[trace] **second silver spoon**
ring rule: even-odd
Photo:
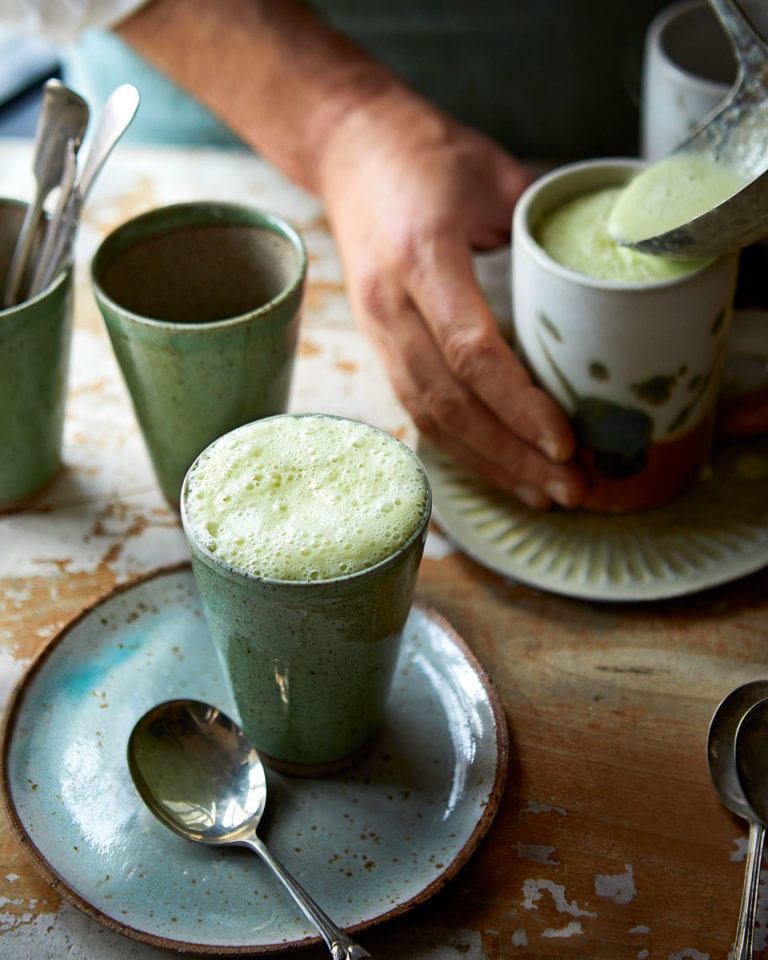
[[[717,707],[710,723],[707,741],[707,755],[710,777],[723,804],[733,813],[748,821],[748,840],[744,882],[732,960],[751,960],[753,953],[754,932],[764,835],[764,828],[748,802],[741,785],[737,768],[735,747],[738,730],[744,716],[755,703],[768,696],[768,680],[756,680],[743,685],[730,692]]]

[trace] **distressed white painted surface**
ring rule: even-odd
[[[636,892],[633,869],[630,864],[626,864],[624,873],[613,875],[596,875],[595,880],[595,893],[600,897],[612,900],[618,904],[628,904],[634,899]]]
[[[194,151],[181,162],[175,149],[117,149],[96,185],[78,241],[77,312],[65,440],[66,473],[32,512],[0,518],[0,578],[45,578],[52,602],[65,578],[106,569],[119,583],[152,569],[186,559],[186,550],[176,516],[159,493],[126,393],[90,292],[86,267],[102,235],[132,213],[159,204],[203,197],[249,201],[287,216],[303,232],[309,247],[311,296],[305,314],[291,406],[296,410],[322,410],[367,419],[415,444],[413,429],[392,393],[377,356],[366,340],[355,332],[341,285],[340,268],[317,203],[249,154]],[[520,813],[526,820],[526,841],[509,852],[530,865],[529,878],[510,907],[515,917],[515,933],[503,943],[493,931],[483,931],[499,956],[524,958],[535,936],[573,948],[605,907],[630,905],[636,893],[631,864],[621,873],[594,876],[594,897],[580,899],[552,879],[560,863],[557,849],[537,842],[537,816],[569,817],[569,811],[549,797],[531,800]],[[18,896],[18,876],[0,865],[0,960],[160,960],[170,955],[116,935],[68,905],[55,906]],[[481,933],[421,927],[417,916],[360,937],[376,957],[406,960],[485,960]],[[14,645],[14,624],[29,596],[22,586],[0,597],[0,710],[30,660]],[[0,144],[0,195],[27,197],[31,194],[30,144]],[[508,320],[505,254],[479,262],[490,299],[502,321]],[[643,924],[626,925],[636,942],[638,960],[651,957],[653,917]],[[546,902],[563,920],[534,935],[525,924]],[[447,538],[431,533],[426,555],[439,560],[455,552]],[[661,953],[652,953],[663,960],[709,960],[708,955],[692,949]],[[42,643],[56,627],[52,625],[38,637]],[[313,951],[306,960],[327,956],[324,951]],[[762,931],[768,930],[768,915],[760,916]],[[739,847],[733,859],[744,857]]]

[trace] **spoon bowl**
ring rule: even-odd
[[[182,701],[162,705],[151,712],[134,728],[129,747],[129,766],[132,777],[145,803],[167,826],[181,836],[202,843],[217,845],[246,838],[257,828],[266,807],[267,786],[264,768],[256,751],[241,734],[237,726],[215,708]]]
[[[736,55],[738,70],[736,83],[722,104],[700,122],[691,134],[671,155],[654,163],[638,176],[635,187],[630,186],[610,225],[610,233],[620,243],[644,253],[687,259],[713,257],[731,253],[768,235],[768,46],[758,34],[736,0],[709,0],[727,34]],[[698,183],[711,185],[712,193],[703,193],[685,213],[687,222],[666,224],[664,207],[671,209],[675,197],[690,195]],[[659,213],[654,233],[630,230],[632,214],[645,201],[652,219]]]
[[[730,811],[748,822],[749,827],[745,875],[732,960],[750,960],[753,954],[754,935],[762,854],[764,842],[764,828],[743,790],[737,763],[737,738],[746,715],[750,713],[756,703],[768,703],[768,680],[757,680],[745,684],[731,691],[716,708],[710,723],[707,740],[707,759],[711,780],[722,802]]]
[[[768,825],[768,696],[753,705],[745,714],[738,727],[736,742],[736,764],[739,783],[746,799],[758,820],[764,825]]]
[[[147,806],[163,824],[185,839],[208,845],[234,845],[246,847],[259,855],[281,882],[325,942],[334,960],[362,960],[371,956],[338,928],[271,853],[256,832],[266,807],[267,783],[264,767],[258,753],[235,723],[215,706],[194,700],[174,700],[156,706],[139,720],[131,733],[128,746],[128,766],[136,788]]]
[[[57,274],[70,260],[83,206],[95,180],[114,147],[130,125],[139,106],[140,98],[137,88],[127,83],[119,86],[111,93],[104,105],[90,145],[89,151],[82,172],[75,182],[75,167],[70,166],[70,175],[66,189],[62,190],[59,203],[50,223],[43,246],[35,266],[30,287],[31,295],[35,295],[48,286]]]
[[[745,714],[738,725],[735,748],[735,755],[738,780],[746,800],[752,810],[761,830],[768,826],[768,698],[757,701]],[[762,854],[762,848],[755,867],[755,885],[759,883]]]
[[[768,679],[759,679],[739,686],[726,695],[715,710],[709,725],[707,740],[707,756],[709,773],[713,784],[722,802],[731,812],[744,819],[754,818],[754,813],[748,804],[740,783],[736,763],[735,746],[737,731],[744,716],[755,704],[768,696]]]

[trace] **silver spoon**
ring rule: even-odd
[[[53,79],[45,83],[36,130],[33,165],[36,188],[34,198],[27,208],[6,278],[3,297],[3,306],[8,307],[18,302],[21,295],[21,283],[29,258],[47,197],[61,182],[67,161],[68,149],[77,152],[86,129],[89,117],[89,109],[84,99],[57,80]]]
[[[132,121],[139,104],[139,92],[132,84],[123,84],[115,89],[104,104],[81,175],[70,187],[63,203],[52,218],[46,238],[35,268],[31,286],[31,296],[46,288],[70,257],[83,205],[97,176],[114,147]]]
[[[755,680],[732,690],[719,704],[710,722],[707,741],[707,757],[711,780],[722,802],[730,811],[748,822],[748,839],[744,881],[735,942],[731,960],[751,960],[753,953],[754,933],[764,835],[764,828],[746,798],[739,779],[735,747],[737,735],[742,719],[754,704],[768,696],[768,680]]]
[[[305,916],[317,929],[335,960],[364,960],[371,955],[339,929],[268,850],[256,833],[265,808],[267,791],[265,771],[259,755],[235,723],[215,707],[195,700],[175,700],[158,705],[142,717],[133,729],[128,746],[128,765],[135,784],[146,805],[166,826],[184,838],[203,844],[244,846],[257,853],[281,881]]]
[[[740,722],[737,732],[735,753],[738,778],[747,801],[763,827],[768,826],[768,697],[759,701],[750,708]],[[755,868],[758,880],[760,873],[760,860]]]
[[[616,229],[611,230],[616,241],[645,253],[684,258],[713,257],[733,252],[768,235],[768,46],[757,33],[736,0],[708,0],[727,33],[736,55],[738,70],[736,83],[728,96],[714,112],[700,122],[687,140],[676,149],[670,157],[657,161],[654,167],[677,157],[689,156],[702,158],[725,171],[731,170],[740,177],[743,186],[709,209],[687,222],[650,236],[622,238]]]

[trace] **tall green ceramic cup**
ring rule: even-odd
[[[0,512],[23,508],[54,479],[61,466],[62,444],[72,328],[73,304],[71,271],[67,270],[57,276],[47,288],[35,297],[0,311],[0,496]],[[3,287],[26,206],[21,201],[0,198],[0,291]]]
[[[278,216],[240,204],[201,201],[156,208],[121,225],[102,242],[94,257],[91,270],[94,291],[159,482],[168,501],[177,507],[184,473],[203,448],[220,435],[245,422],[283,412],[288,403],[307,267],[306,251],[299,232]]]
[[[283,415],[243,426],[215,441],[194,463],[185,480],[180,511],[207,622],[247,736],[272,764],[299,776],[328,773],[348,765],[371,745],[383,722],[402,632],[410,610],[432,504],[428,480],[417,456],[394,437],[366,424],[329,415]]]

